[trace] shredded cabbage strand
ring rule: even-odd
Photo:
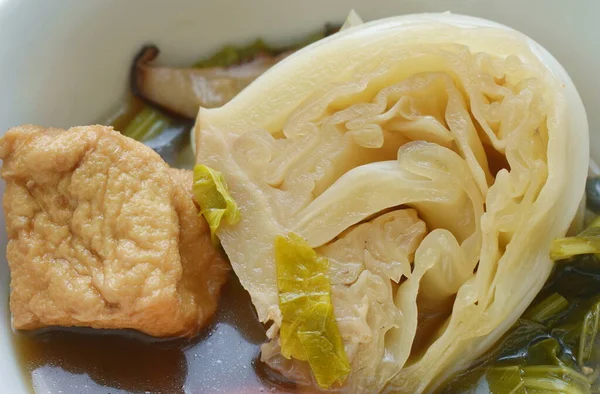
[[[239,221],[240,217],[238,206],[230,194],[226,183],[222,173],[204,165],[196,165],[194,168],[194,178],[193,189],[194,199],[199,205],[201,209],[200,214],[204,216],[209,225],[211,232],[211,236],[214,243],[218,242],[216,235],[222,220],[225,219],[228,224],[232,225]]]
[[[305,240],[291,232],[287,237],[277,236],[275,240],[275,255],[280,308],[282,315],[282,322],[280,330],[280,342],[283,356],[308,362],[319,386],[323,388],[330,388],[335,382],[343,383],[350,371],[350,365],[345,352],[343,341],[336,322],[331,297],[330,282],[327,273],[329,262],[326,258],[318,256]]]

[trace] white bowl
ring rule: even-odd
[[[0,74],[2,78],[0,93],[0,131],[26,122],[61,127],[93,123],[101,119],[117,105],[126,87],[128,67],[132,57],[142,44],[153,41],[162,49],[162,62],[180,65],[189,64],[205,53],[218,48],[225,43],[244,43],[258,37],[281,43],[314,31],[326,22],[342,21],[350,8],[354,8],[366,20],[413,12],[451,11],[491,19],[522,31],[547,48],[564,66],[575,83],[586,106],[590,123],[592,156],[598,161],[600,157],[600,85],[598,81],[600,66],[600,52],[596,50],[600,32],[597,16],[600,12],[600,3],[594,0],[571,2],[560,0],[410,0],[402,1],[376,0],[306,0],[302,1],[254,0],[195,0],[127,0],[65,0],[52,2],[39,0],[0,0]],[[29,392],[29,384],[17,363],[11,340],[8,306],[9,272],[3,257],[0,263],[0,392],[14,394]],[[7,246],[3,217],[0,226],[0,250]]]

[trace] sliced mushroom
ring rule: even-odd
[[[131,89],[134,94],[155,105],[177,115],[190,119],[194,119],[200,106],[209,108],[221,106],[230,100],[249,84],[273,65],[291,53],[291,51],[284,52],[276,56],[265,54],[258,55],[251,61],[230,67],[190,68],[158,67],[150,64],[158,55],[160,50],[155,46],[145,46],[140,52],[133,62],[131,77]]]

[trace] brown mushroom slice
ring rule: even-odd
[[[149,64],[160,54],[158,48],[154,46],[145,46],[134,60],[131,78],[132,90],[135,94],[155,105],[175,114],[191,119],[195,118],[200,106],[207,108],[219,107],[230,100],[260,75],[273,65],[292,52],[285,52],[275,57],[267,55],[259,55],[249,62],[225,68],[221,67],[201,68],[182,68],[153,66]]]

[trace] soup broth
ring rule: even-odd
[[[249,297],[233,273],[223,289],[218,311],[212,323],[198,336],[192,339],[158,340],[126,330],[61,329],[48,329],[30,333],[15,333],[14,338],[15,347],[25,371],[39,393],[226,393],[285,392],[283,388],[272,387],[256,366],[259,361],[260,344],[265,341],[264,327],[257,320]]]

